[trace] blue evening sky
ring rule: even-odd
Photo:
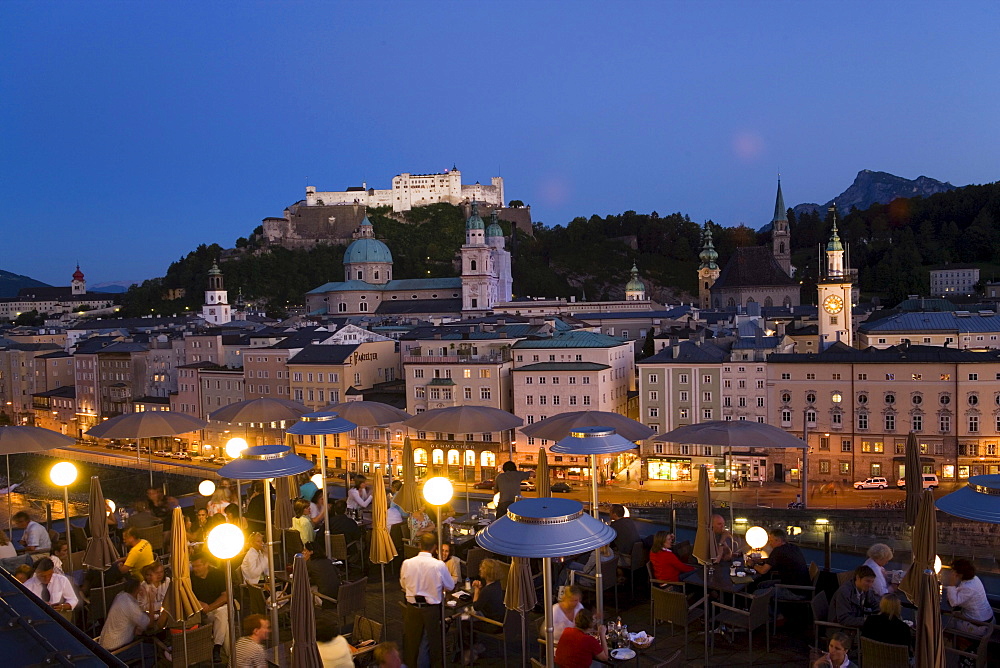
[[[508,197],[531,204],[534,218],[552,226],[582,216],[632,211],[687,212],[694,220],[758,226],[770,220],[777,172],[781,171],[786,203],[823,202],[847,187],[860,169],[882,170],[913,179],[921,174],[963,185],[1000,179],[1000,55],[997,44],[1000,3],[992,2],[439,2],[0,2],[0,209],[4,232],[0,268],[66,286],[77,260],[92,283],[162,276],[169,264],[202,242],[228,245],[303,196],[305,181],[325,191],[361,184],[384,188],[400,172],[427,173],[459,165],[467,182],[487,181],[500,170]]]

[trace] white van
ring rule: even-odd
[[[936,489],[939,485],[937,474],[922,474],[922,489]],[[905,477],[897,480],[897,487],[901,489],[905,488]]]

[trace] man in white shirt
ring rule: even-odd
[[[132,643],[137,633],[146,629],[152,622],[150,617],[142,608],[137,599],[140,587],[140,580],[128,576],[124,581],[124,590],[116,596],[111,606],[99,639],[100,645],[112,652]],[[154,657],[154,651],[143,643],[115,655],[126,663],[139,659],[145,663],[145,657]]]
[[[268,574],[268,559],[264,547],[263,535],[258,532],[251,533],[249,541],[250,546],[240,566],[244,581],[249,584],[259,584],[264,577]]]
[[[426,633],[430,651],[430,659],[433,666],[443,665],[444,652],[441,643],[441,624],[443,592],[453,589],[455,583],[445,563],[436,558],[432,553],[437,543],[435,536],[428,533],[420,536],[420,551],[418,555],[404,561],[400,571],[400,583],[405,593],[406,604],[403,613],[404,664],[417,667],[421,642]]]
[[[12,516],[13,526],[23,530],[23,534],[20,542],[24,548],[28,553],[43,552],[49,552],[51,549],[51,540],[47,530],[40,524],[32,520],[29,514],[24,511],[19,511]]]
[[[54,563],[51,558],[44,557],[36,563],[34,575],[25,582],[25,586],[55,611],[66,611],[73,610],[78,604],[79,600],[69,580],[66,576],[54,572]]]

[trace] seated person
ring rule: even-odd
[[[51,549],[51,539],[47,530],[40,524],[34,521],[26,511],[18,511],[12,517],[12,523],[14,527],[23,530],[22,537],[19,542],[25,551],[29,553],[44,552],[48,553]]]
[[[879,613],[868,617],[864,622],[861,628],[861,636],[880,642],[897,645],[906,645],[912,654],[913,646],[913,637],[909,627],[901,618],[901,603],[898,597],[890,594],[882,596],[879,603]]]
[[[446,565],[457,587],[462,581],[462,567],[463,561],[452,553],[452,545],[446,542],[441,544],[441,551],[440,558]]]
[[[238,526],[245,534],[248,528],[246,519],[242,517],[238,504],[232,503],[225,507],[224,512],[226,518],[226,522]]]
[[[55,573],[52,558],[44,557],[36,563],[33,576],[24,583],[26,588],[31,591],[54,610],[59,611],[68,611],[74,609],[80,602],[68,578],[64,575]]]
[[[225,574],[222,570],[214,567],[211,557],[205,553],[199,552],[192,559],[192,568],[191,579],[193,593],[200,604],[202,613],[213,626],[214,657],[221,657],[221,647],[227,644],[228,636],[228,599]]]
[[[7,558],[12,558],[17,556],[17,551],[15,546],[10,541],[6,533],[0,532],[0,559]]]
[[[812,668],[858,668],[858,664],[850,660],[848,655],[851,645],[851,637],[842,632],[837,632],[831,635],[828,646],[828,652],[818,659],[812,664]]]
[[[717,553],[719,561],[732,561],[735,553],[739,551],[739,541],[725,528],[725,519],[720,515],[716,514],[712,516],[712,538],[716,541]]]
[[[350,646],[345,638],[339,634],[336,622],[337,616],[328,614],[317,615],[315,623],[317,647],[324,668],[354,668],[354,664]]]
[[[577,613],[583,609],[581,588],[575,585],[565,586],[559,601],[553,605],[553,618],[554,640],[557,644],[564,630],[574,626]]]
[[[602,624],[597,629],[597,638],[591,635],[593,624],[593,614],[586,608],[579,611],[574,622],[574,626],[564,630],[555,649],[555,664],[561,668],[589,668],[595,660],[600,661],[608,661],[608,649],[606,635],[606,627]]]
[[[974,566],[969,560],[960,558],[953,561],[950,571],[942,571],[942,581],[949,604],[963,617],[973,621],[988,622],[994,620],[994,614],[986,595],[983,584],[977,574]],[[989,627],[975,624],[950,616],[947,625],[969,635],[982,636],[988,631]]]
[[[504,591],[501,584],[501,579],[503,575],[503,571],[509,567],[494,559],[486,558],[480,564],[479,573],[482,580],[476,580],[472,583],[473,591],[473,601],[474,609],[480,612],[485,617],[502,623],[506,610],[504,603]],[[495,628],[483,627],[490,632],[496,632]]]
[[[610,509],[610,526],[616,530],[616,537],[612,545],[618,553],[623,566],[630,565],[632,546],[641,540],[634,520],[630,517],[626,517],[624,506],[620,504],[613,504]]]
[[[165,576],[164,566],[158,562],[153,562],[142,569],[143,580],[138,598],[140,604],[152,617],[156,617],[161,609],[165,597],[170,585],[170,578]]]
[[[412,544],[418,545],[417,538],[420,534],[433,532],[437,529],[434,522],[430,517],[425,508],[420,508],[409,515],[408,522]]]
[[[771,586],[776,583],[799,586],[809,586],[811,582],[808,566],[801,551],[797,546],[787,542],[787,534],[783,529],[774,528],[769,531],[768,545],[772,548],[768,558],[761,560],[748,560],[748,565],[752,564],[758,573],[758,577],[748,590],[752,592],[756,588]],[[782,591],[782,595],[791,598],[800,598],[795,593]]]
[[[302,553],[306,561],[310,585],[315,586],[318,593],[333,600],[322,599],[322,608],[336,609],[336,600],[341,582],[341,577],[337,566],[326,556],[323,542],[317,540],[305,544]]]
[[[134,577],[141,580],[143,568],[154,561],[153,551],[149,541],[138,537],[135,529],[126,528],[122,534],[123,544],[130,549],[127,555],[118,559],[117,563],[119,570],[123,573],[129,573]]]
[[[66,540],[59,539],[53,542],[50,556],[55,566],[55,572],[58,574],[67,575],[63,567],[64,563],[68,569],[70,566],[69,546]]]
[[[862,627],[867,617],[876,613],[879,609],[879,599],[872,589],[875,579],[875,575],[871,568],[866,565],[861,565],[854,571],[854,575],[841,586],[834,595],[830,604],[828,621],[849,627],[858,628]]]
[[[339,534],[344,535],[347,545],[361,539],[362,531],[357,522],[346,515],[347,507],[347,502],[343,499],[337,499],[331,505],[329,521],[330,525],[330,533],[333,535]]]
[[[875,543],[867,551],[867,560],[863,563],[871,568],[875,574],[875,582],[873,586],[873,590],[880,598],[890,592],[890,589],[884,568],[893,557],[893,550],[888,546],[881,543]]]
[[[137,578],[126,577],[124,590],[117,595],[111,605],[99,639],[100,645],[106,649],[113,652],[133,642],[137,634],[142,632],[152,624],[152,619],[142,608],[137,599],[141,583]],[[153,648],[147,648],[140,644],[116,655],[121,660],[127,663],[137,660],[143,660],[145,655],[151,658],[155,655]]]
[[[374,648],[372,656],[373,665],[377,668],[402,668],[401,656],[397,645],[393,642],[382,642]]]
[[[294,516],[292,523],[292,529],[297,530],[301,537],[302,543],[304,544],[313,540],[315,536],[315,530],[311,520],[308,515],[309,503],[303,499],[296,499],[293,506]]]
[[[326,500],[322,490],[317,489],[310,497],[302,497],[308,498],[310,502],[308,514],[314,526],[318,530],[322,526],[327,514]]]
[[[260,584],[263,579],[268,576],[268,557],[267,553],[264,549],[264,542],[263,535],[259,532],[254,532],[250,535],[249,542],[249,546],[243,559],[240,565],[241,572],[243,576],[244,582],[255,585]]]
[[[683,563],[673,552],[672,548],[674,540],[674,534],[666,531],[658,531],[654,536],[653,543],[649,557],[652,566],[655,579],[671,582],[679,581],[682,574],[694,571],[697,567]]]
[[[596,551],[590,551],[588,561],[584,564],[575,561],[568,564],[560,574],[559,583],[560,586],[566,584],[569,580],[569,575],[571,571],[575,571],[583,575],[590,576],[596,575],[597,571]],[[616,555],[608,544],[599,548],[601,564],[616,559]]]
[[[33,576],[33,567],[26,564],[20,564],[13,573],[15,579],[24,584]]]
[[[141,499],[134,502],[134,512],[128,517],[127,526],[133,528],[146,528],[162,523],[149,509],[149,504],[145,499]]]

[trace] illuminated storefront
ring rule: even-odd
[[[691,481],[693,466],[690,458],[656,457],[649,457],[647,460],[647,479],[652,480],[666,480]]]

